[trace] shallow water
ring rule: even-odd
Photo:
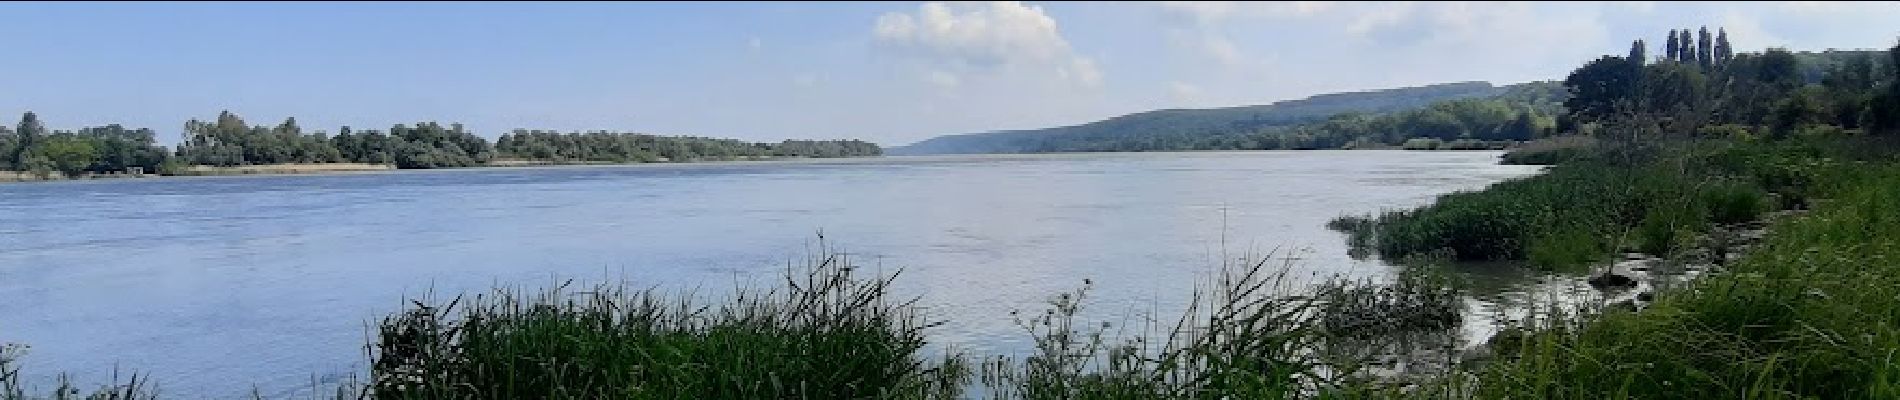
[[[423,292],[457,293],[503,285],[543,285],[563,279],[624,279],[640,285],[717,294],[737,283],[769,278],[806,252],[819,232],[866,264],[905,269],[897,290],[919,297],[945,325],[930,332],[935,341],[982,353],[1019,351],[1028,340],[1010,321],[1009,310],[1040,310],[1044,298],[1094,281],[1088,317],[1119,321],[1138,311],[1168,315],[1223,258],[1249,254],[1291,259],[1295,276],[1390,277],[1395,267],[1349,257],[1343,236],[1322,226],[1334,216],[1427,204],[1436,195],[1535,173],[1534,167],[1496,165],[1497,152],[1303,151],[912,157],[823,161],[461,170],[334,175],[124,180],[0,185],[0,341],[31,344],[24,366],[31,377],[49,383],[52,371],[70,371],[79,382],[101,382],[114,369],[151,373],[167,396],[226,398],[258,391],[273,398],[363,370],[368,323]],[[1494,309],[1536,292],[1577,285],[1574,279],[1504,273],[1481,274],[1471,310]]]

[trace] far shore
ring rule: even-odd
[[[23,171],[0,170],[0,184],[13,183],[165,178],[255,177],[297,175],[314,176],[363,174],[473,171],[519,168],[547,169],[556,168],[660,168],[717,165],[738,165],[765,162],[776,164],[837,164],[871,162],[896,158],[916,160],[920,159],[957,158],[977,156],[1006,158],[1025,157],[1075,156],[1111,154],[1199,153],[1247,153],[1285,151],[1293,152],[1330,151],[1393,151],[1397,152],[1488,151],[1502,151],[1493,149],[1425,150],[1381,147],[1377,148],[1286,150],[1192,150],[1133,152],[1060,152],[1036,153],[935,154],[815,158],[803,157],[779,157],[675,162],[665,161],[644,162],[560,161],[505,159],[492,161],[486,165],[471,167],[424,169],[400,169],[387,164],[347,163],[314,163],[257,165],[224,167],[200,165],[189,166],[184,173],[172,175],[151,173],[139,174],[92,174],[71,178],[55,173],[43,179]]]

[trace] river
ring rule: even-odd
[[[68,371],[79,383],[101,383],[116,369],[149,374],[169,398],[228,398],[258,392],[275,398],[364,369],[369,324],[422,293],[452,294],[504,285],[540,286],[566,279],[630,281],[642,286],[716,294],[736,284],[773,277],[814,242],[818,232],[874,270],[905,268],[896,289],[920,297],[930,316],[947,324],[930,331],[934,342],[983,353],[1015,351],[1028,340],[1010,321],[1009,310],[1038,310],[1046,297],[1093,281],[1089,316],[1111,320],[1132,310],[1172,310],[1226,257],[1264,254],[1290,259],[1296,276],[1390,277],[1396,266],[1349,257],[1343,236],[1322,226],[1334,216],[1422,205],[1441,194],[1535,173],[1536,167],[1496,165],[1498,152],[1263,151],[910,157],[813,161],[409,171],[339,175],[142,179],[0,185],[0,341],[29,344],[23,369],[36,382],[50,382],[54,371]],[[1536,286],[1532,277],[1485,285],[1497,295]]]

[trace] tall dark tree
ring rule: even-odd
[[[1680,61],[1680,46],[1676,30],[1672,29],[1668,32],[1665,49],[1665,60],[1671,62]]]
[[[1697,64],[1705,69],[1709,68],[1713,63],[1713,38],[1704,25],[1699,32],[1699,38],[1696,49]]]
[[[1646,45],[1644,41],[1640,39],[1633,41],[1628,57],[1630,61],[1639,65],[1643,65],[1648,61],[1646,53]]]
[[[1574,71],[1565,80],[1563,85],[1571,91],[1572,97],[1564,101],[1564,106],[1577,122],[1596,122],[1611,116],[1621,108],[1632,106],[1628,103],[1632,98],[1642,71],[1640,67],[1620,57],[1606,56],[1588,63]]]
[[[1683,45],[1676,50],[1676,61],[1687,64],[1695,64],[1695,38],[1691,38],[1686,27],[1681,30],[1676,30],[1676,45]]]
[[[24,113],[15,130],[16,139],[14,144],[15,148],[12,154],[8,155],[16,165],[23,165],[30,149],[40,144],[47,135],[46,129],[35,113],[29,111]]]
[[[1733,49],[1723,28],[1718,28],[1718,33],[1716,37],[1715,50],[1715,61],[1714,65],[1720,66],[1733,59]]]

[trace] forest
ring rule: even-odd
[[[59,174],[72,177],[94,174],[116,174],[131,171],[171,175],[195,165],[221,167],[286,164],[351,163],[387,165],[403,169],[419,169],[485,166],[498,159],[562,162],[677,162],[794,157],[819,158],[874,156],[883,154],[879,145],[859,140],[787,140],[777,143],[755,143],[732,139],[603,132],[561,133],[539,130],[514,130],[493,143],[458,124],[427,122],[395,125],[386,130],[357,130],[345,125],[333,136],[322,130],[307,134],[293,116],[276,125],[252,125],[227,110],[210,122],[193,119],[185,123],[183,140],[173,149],[156,143],[154,131],[147,128],[129,129],[117,124],[66,131],[49,131],[36,113],[26,112],[13,128],[0,126],[0,170],[20,171],[43,177]]]

